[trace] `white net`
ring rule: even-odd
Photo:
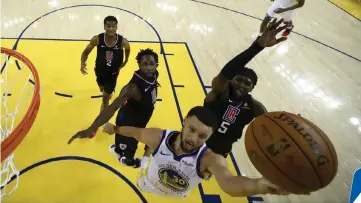
[[[16,135],[16,127],[23,122],[23,119],[26,113],[29,108],[33,98],[35,86],[33,74],[27,64],[22,61],[25,59],[8,55],[10,53],[5,53],[2,49],[0,81],[1,85],[1,124],[0,128],[1,132],[2,159],[1,166],[1,201],[6,196],[11,194],[18,187],[20,171],[15,166],[14,161],[15,154],[11,151],[15,149],[22,139],[20,133]],[[11,142],[9,142],[10,139],[6,140],[7,138],[11,138]]]

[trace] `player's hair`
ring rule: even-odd
[[[214,131],[218,126],[218,120],[214,113],[209,109],[205,107],[201,106],[195,106],[189,111],[186,117],[196,116],[202,123],[213,128]]]
[[[104,18],[104,25],[107,21],[110,22],[116,22],[117,25],[118,23],[118,22],[115,16],[108,16]]]
[[[140,64],[141,60],[142,57],[146,55],[152,55],[154,58],[156,63],[158,64],[158,54],[153,51],[152,49],[148,48],[146,49],[141,49],[140,52],[139,51],[136,57],[137,63]]]
[[[246,67],[245,67],[240,71],[239,71],[237,75],[240,75],[245,76],[251,79],[253,83],[253,86],[256,86],[258,79],[258,77],[254,70]]]

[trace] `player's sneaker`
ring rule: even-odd
[[[137,158],[135,160],[134,158],[134,163],[133,168],[139,168],[141,165],[141,159]]]
[[[119,159],[120,163],[124,166],[127,166],[126,159],[126,157],[122,157]]]
[[[124,157],[123,156],[120,160],[121,164],[125,166],[129,166],[135,168],[139,168],[141,165],[141,160],[138,158],[134,158],[136,159],[129,160]]]
[[[282,36],[285,37],[289,35],[294,27],[292,24],[292,27],[288,28],[285,28],[287,29],[283,32]]]
[[[116,156],[117,160],[121,163],[122,163],[121,159],[126,157],[122,157],[122,155],[118,154],[115,150],[115,145],[114,144],[109,147],[109,151],[114,155]]]

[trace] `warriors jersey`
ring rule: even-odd
[[[142,191],[154,193],[162,196],[181,197],[185,197],[188,195],[192,188],[196,187],[203,179],[203,178],[200,172],[200,161],[204,153],[209,148],[204,144],[199,149],[192,153],[179,155],[174,152],[170,143],[176,139],[176,136],[180,136],[180,132],[177,131],[165,130],[160,143],[153,153],[149,165],[140,175],[138,179],[138,186]]]

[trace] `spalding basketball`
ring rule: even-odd
[[[270,112],[256,118],[251,122],[247,129],[245,137],[245,145],[247,153],[251,161],[257,170],[267,179],[278,186],[291,192],[313,192],[325,187],[334,179],[338,169],[338,160],[334,146],[322,130],[308,120],[300,116],[286,112]]]

